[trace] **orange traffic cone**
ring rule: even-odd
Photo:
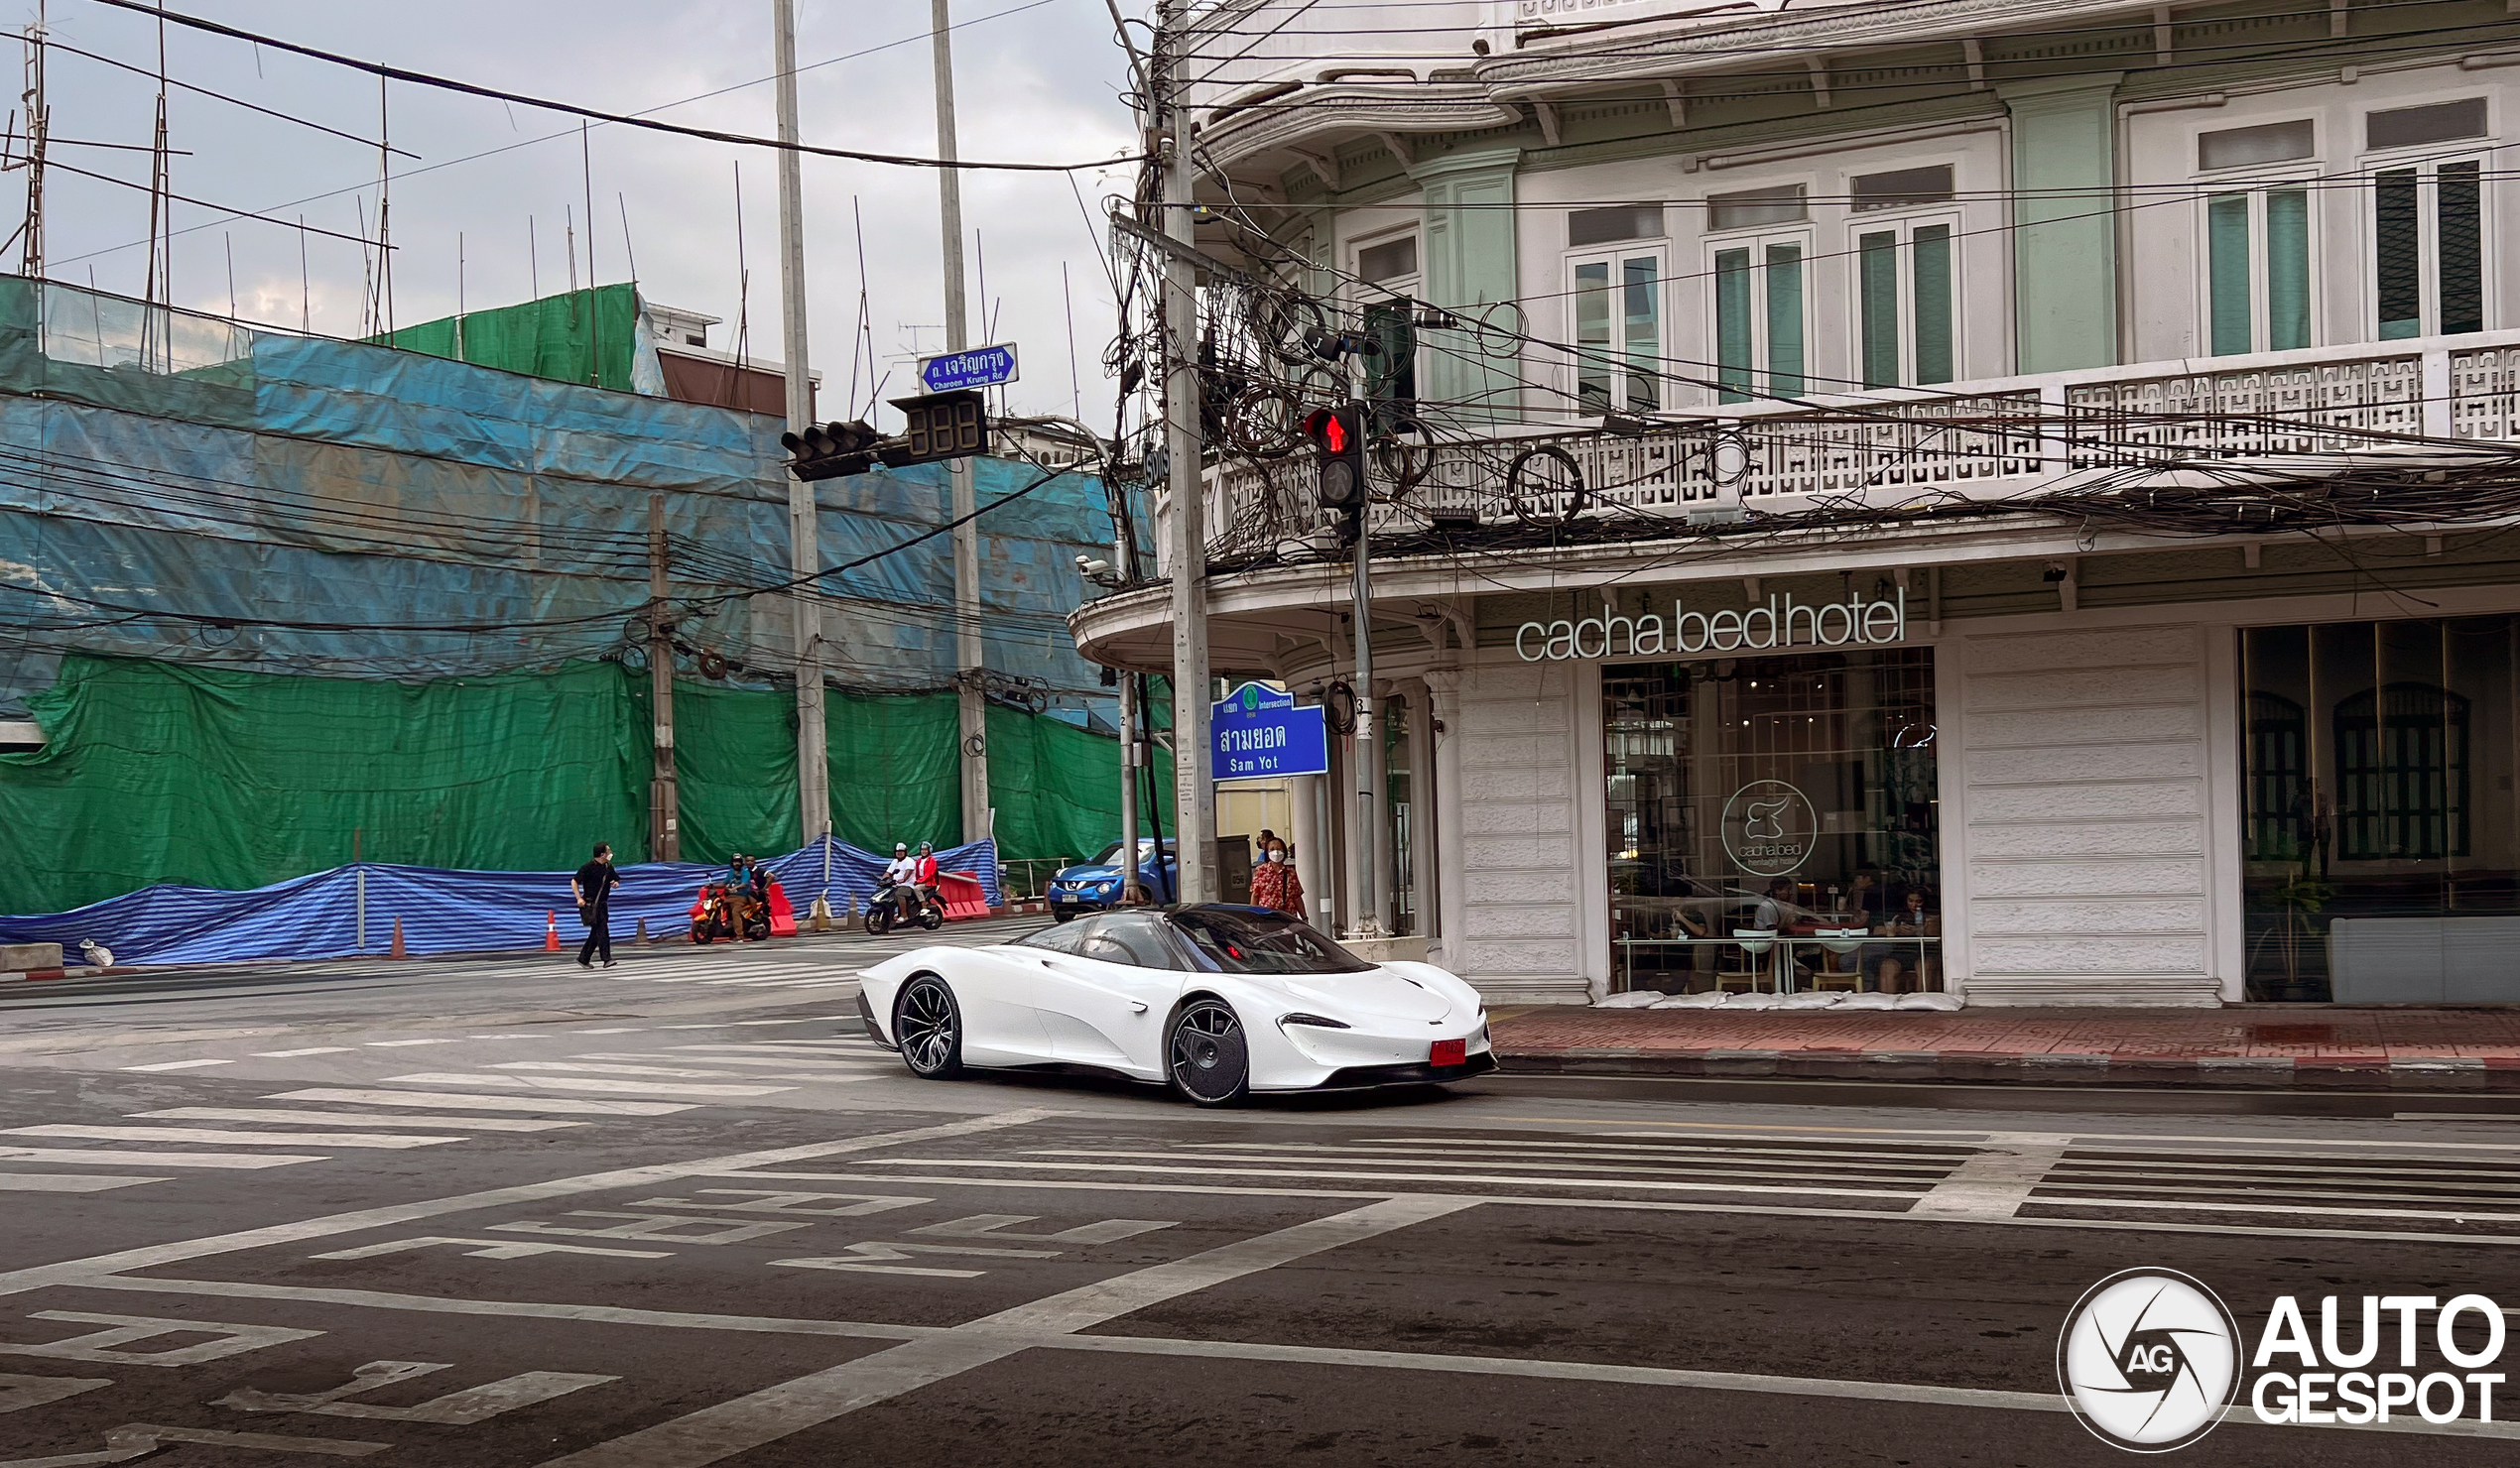
[[[407,957],[403,929],[400,920],[397,917],[393,922],[392,936],[389,957],[398,959]]]
[[[547,931],[545,947],[546,951],[560,952],[561,946],[557,929],[556,910],[549,910],[547,914]]]

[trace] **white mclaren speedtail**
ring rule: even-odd
[[[868,1033],[921,1077],[948,1078],[963,1067],[1087,1068],[1170,1085],[1196,1104],[1228,1106],[1249,1094],[1459,1080],[1495,1068],[1481,999],[1470,986],[1443,968],[1416,962],[1368,963],[1296,918],[1255,907],[1210,906],[1104,913],[989,947],[932,946],[894,957],[863,971],[859,1005]]]

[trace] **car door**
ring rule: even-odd
[[[967,951],[940,965],[955,997],[963,1023],[963,1059],[981,1066],[1043,1064],[1054,1058],[1032,992],[1033,965],[1023,956],[1031,950],[1008,947]]]
[[[1123,913],[1082,919],[1072,953],[1039,953],[1034,1002],[1054,1054],[1063,1061],[1103,1066],[1150,1078],[1161,1076],[1162,1029],[1188,977],[1154,914]]]

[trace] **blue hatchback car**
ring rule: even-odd
[[[1055,875],[1047,894],[1053,915],[1062,922],[1085,913],[1105,911],[1119,904],[1122,844],[1115,840],[1091,861],[1064,868]],[[1156,842],[1143,836],[1138,842],[1139,881],[1155,901],[1166,904],[1178,899],[1178,865],[1175,844],[1169,837],[1163,842],[1161,870],[1156,863]]]

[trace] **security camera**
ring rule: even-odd
[[[2050,583],[2064,582],[2069,576],[2069,570],[2065,562],[2058,560],[2050,560],[2043,569],[2043,581]]]
[[[1073,556],[1073,562],[1080,572],[1086,570],[1090,563],[1090,557],[1082,552]]]
[[[1107,561],[1088,557],[1081,554],[1075,557],[1075,563],[1080,574],[1088,576],[1098,575],[1108,570],[1110,565]]]

